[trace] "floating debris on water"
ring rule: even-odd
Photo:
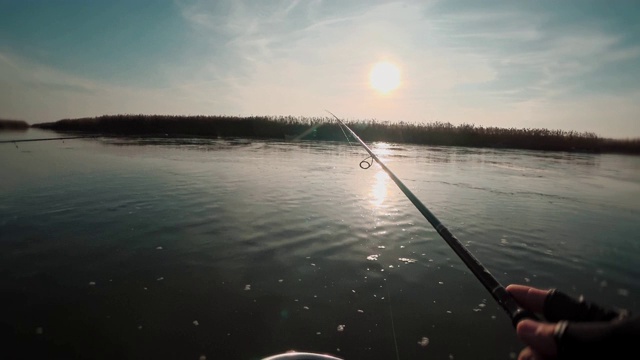
[[[356,293],[356,291],[352,289],[352,292],[355,293]]]
[[[157,248],[156,246],[156,250],[163,250],[163,247],[162,246],[158,246]]]
[[[199,360],[206,360],[206,356],[205,355],[201,355],[199,358]]]
[[[379,254],[373,254],[375,255],[371,255],[367,256],[367,260],[374,261],[378,260]]]
[[[279,279],[278,282],[281,283],[284,281],[283,279]]]
[[[418,261],[416,259],[404,258],[399,258],[398,260],[407,264],[410,263],[414,263]]]
[[[321,332],[316,332],[316,335],[321,335]]]
[[[402,249],[406,247],[403,245],[400,246],[401,250]],[[404,229],[403,230],[404,232]]]
[[[442,285],[445,284],[441,281],[439,281],[438,284]]]
[[[164,280],[164,277],[161,277],[157,278],[157,281],[160,281]]]
[[[359,309],[356,311],[359,313],[364,313],[364,311]]]
[[[386,247],[382,245],[378,246],[379,249],[385,249]]]
[[[310,265],[315,267],[317,265],[314,263],[310,263],[312,264]]]
[[[309,307],[307,306],[303,306],[303,309],[308,310],[309,310]]]
[[[43,333],[43,328],[41,327],[37,327],[35,331],[36,334],[38,335],[42,335]]]
[[[200,323],[196,320],[195,319],[192,323],[194,324],[192,325],[198,326],[199,324]]]
[[[139,330],[141,330],[143,328],[140,324],[137,328]]]
[[[418,342],[419,345],[423,347],[424,347],[428,346],[430,341],[428,337],[422,337]]]
[[[617,291],[618,295],[624,296],[628,296],[629,294],[629,290],[625,289],[618,289]]]
[[[251,286],[252,285],[248,284],[246,286],[245,284],[244,290],[247,291],[251,290]]]
[[[337,330],[339,332],[343,332],[345,328],[345,325],[338,325]]]
[[[92,281],[90,282],[89,283],[90,286],[95,286],[96,284],[96,282]]]

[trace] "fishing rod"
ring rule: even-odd
[[[360,138],[354,131],[335,115],[327,110],[338,122],[342,126],[347,129],[354,139],[356,139],[368,153],[373,160],[370,164],[365,160],[359,164],[364,169],[370,167],[373,161],[377,162],[406,196],[434,228],[459,257],[469,269],[489,292],[496,301],[506,312],[515,326],[522,320],[527,318],[532,319],[538,319],[533,313],[520,307],[515,300],[497,280],[460,242],[410,190],[375,154]]]

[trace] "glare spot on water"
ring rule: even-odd
[[[429,338],[425,337],[422,337],[418,342],[419,345],[423,347],[424,347],[428,346],[430,341]]]
[[[355,293],[356,293],[356,291],[352,289],[352,292]]]
[[[374,261],[378,260],[379,254],[373,254],[375,255],[371,255],[367,256],[367,260]]]
[[[41,327],[37,327],[36,330],[36,334],[38,335],[42,335],[43,333],[43,328]]]
[[[439,281],[438,284],[442,285],[445,284],[441,281]]]
[[[338,325],[337,330],[339,332],[343,332],[345,328],[345,325]]]
[[[90,286],[95,286],[96,284],[96,282],[92,281],[90,282],[89,283]]]
[[[200,325],[198,324],[200,323],[196,320],[195,319],[192,323],[196,326]]]
[[[509,354],[509,358],[511,359],[515,359],[517,355],[515,352],[510,352]]]
[[[453,311],[447,310],[446,313],[451,314],[452,312]]]
[[[279,279],[278,282],[281,283],[284,281],[283,279]]]
[[[157,278],[157,281],[160,281],[164,280],[164,277],[161,277]]]
[[[629,290],[625,289],[621,289],[621,288],[617,290],[618,295],[625,296],[625,297],[629,295]]]
[[[385,246],[381,245],[377,247],[380,249],[385,249]]]
[[[156,246],[156,250],[163,250],[163,247],[162,246],[158,246],[157,248]]]
[[[409,263],[414,263],[418,261],[416,259],[404,258],[400,258],[397,260],[404,262],[408,264]]]
[[[244,290],[247,291],[251,290],[251,286],[252,285],[248,284],[246,286],[245,284]]]
[[[402,249],[406,247],[403,245],[400,246],[401,250]]]
[[[317,265],[314,263],[310,263],[312,264],[310,265],[315,267]]]
[[[137,328],[139,330],[141,330],[143,328],[140,324]]]
[[[199,360],[206,360],[206,356],[205,355],[201,355],[199,358]]]
[[[359,313],[364,313],[364,311],[359,309],[356,311]]]
[[[606,280],[604,280],[600,282],[600,286],[603,287],[607,287],[608,284]]]
[[[524,281],[528,283],[529,281],[530,283],[530,279],[525,277],[524,280]]]
[[[393,265],[389,265],[389,268],[394,268],[394,266]]]
[[[478,305],[480,308],[483,308],[487,305],[483,303],[482,303]]]
[[[309,310],[309,307],[307,306],[303,306],[303,309],[308,310]]]

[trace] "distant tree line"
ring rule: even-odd
[[[18,120],[0,119],[0,130],[25,130],[29,128],[29,124],[28,123],[24,121]]]
[[[331,141],[346,141],[345,136],[335,120],[327,117],[259,116],[242,117],[236,116],[179,116],[157,115],[133,115],[127,114],[75,119],[65,119],[49,123],[34,124],[33,127],[68,132],[87,132],[101,134],[148,136],[233,137],[271,139],[288,139],[307,132],[302,139],[309,139]],[[504,148],[539,150],[640,154],[640,139],[612,139],[602,138],[591,132],[583,132],[529,128],[505,128],[477,126],[472,124],[453,125],[449,123],[436,122],[423,124],[378,122],[374,120],[345,121],[364,141],[379,141],[428,145]]]

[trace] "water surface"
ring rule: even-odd
[[[13,344],[4,351],[19,351],[27,358],[76,358],[237,359],[256,359],[291,349],[332,354],[347,359],[512,359],[522,348],[508,319],[476,279],[379,167],[359,169],[365,151],[345,143],[255,141],[242,139],[165,139],[104,138],[0,145],[0,291],[2,336]],[[517,283],[556,288],[605,304],[632,309],[639,309],[640,158],[626,156],[417,146],[377,143],[371,147],[396,174],[503,284]],[[56,134],[31,130],[18,137],[50,137]]]

